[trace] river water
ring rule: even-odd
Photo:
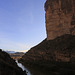
[[[18,60],[16,60],[17,65],[21,68],[22,68],[23,71],[26,71],[27,75],[32,75],[29,70],[20,63],[19,64]]]

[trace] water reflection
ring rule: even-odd
[[[26,69],[27,75],[32,75],[28,69],[26,68],[20,63],[16,60],[17,65],[21,68],[22,68],[23,71],[25,71]]]

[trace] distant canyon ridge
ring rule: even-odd
[[[45,15],[46,22],[46,26],[47,36],[47,40],[52,40],[59,36],[66,34],[70,34],[75,35],[75,0],[47,0],[45,4],[45,8],[46,14],[45,13],[46,17]]]

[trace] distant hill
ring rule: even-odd
[[[11,58],[15,59],[19,59],[25,54],[22,52],[16,52],[14,53],[10,53],[8,54],[12,57]]]
[[[10,51],[4,51],[7,53],[12,57],[10,58],[16,59],[20,59],[24,54],[24,52],[20,52]]]
[[[17,53],[14,51],[6,51],[4,52],[11,53]]]

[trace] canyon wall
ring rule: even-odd
[[[46,22],[46,26],[47,36],[47,40],[51,40],[55,39],[55,38],[65,34],[70,34],[75,35],[75,0],[47,0],[45,4],[45,8],[46,14],[45,13]]]
[[[30,49],[22,58],[22,60],[24,60],[29,62],[33,61],[31,62],[36,61],[34,62],[39,61],[56,61],[71,62],[75,62],[75,12],[74,14],[75,10],[75,0],[47,0],[45,4],[46,18],[46,23],[47,35],[47,39],[36,46]]]
[[[19,61],[23,64],[26,65],[28,64],[28,66],[34,65],[38,66],[36,65],[43,67],[43,68],[46,67],[45,71],[47,68],[49,72],[52,72],[48,74],[51,75],[49,74],[54,75],[75,75],[75,7],[74,3],[75,5],[75,0],[47,0],[45,4],[46,18],[46,25],[47,35],[47,39],[46,39],[34,47],[29,50],[29,51],[25,53]],[[55,73],[56,74],[51,74],[51,73]]]

